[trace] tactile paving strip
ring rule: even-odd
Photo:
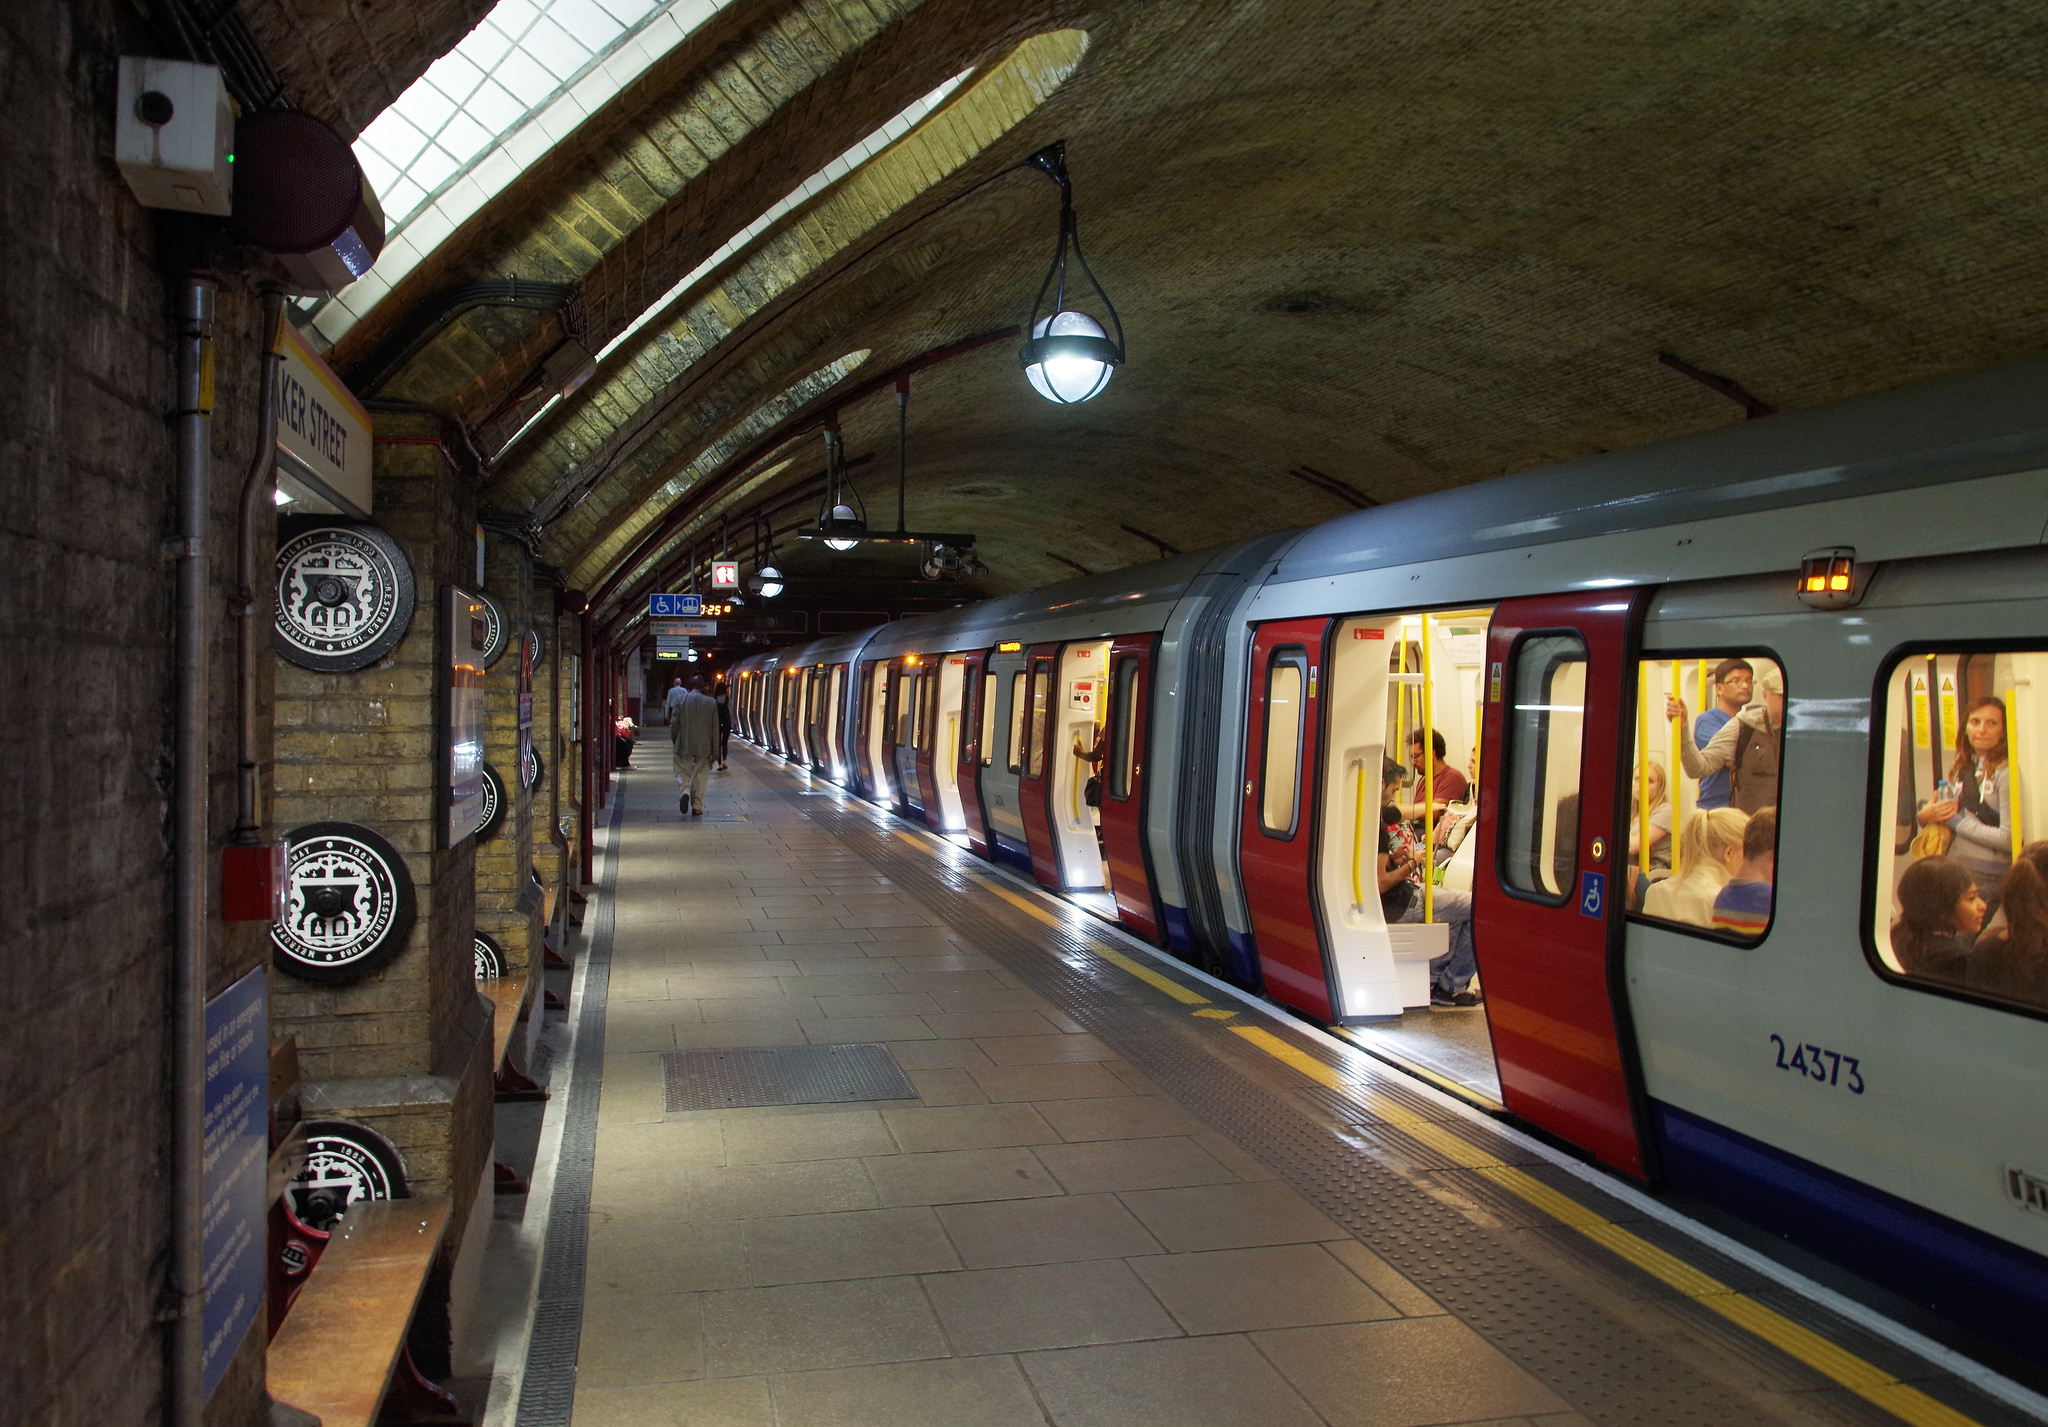
[[[662,1053],[666,1106],[669,1113],[697,1110],[917,1098],[918,1092],[883,1044],[848,1044],[786,1048],[675,1051]]]
[[[1326,1091],[1314,1097],[1329,1120],[1306,1113],[1301,1101],[1320,1088],[1292,1069],[1261,1068],[1297,1080],[1292,1099],[1269,1091],[1232,1063],[1244,1051],[1237,1037],[1213,1020],[1178,1019],[1093,953],[1101,945],[1083,929],[1045,926],[1002,904],[919,846],[879,829],[860,811],[812,803],[805,814],[989,956],[1289,1183],[1313,1204],[1590,1419],[1619,1426],[1751,1422],[1896,1423],[1894,1418],[1796,1363],[1763,1351],[1767,1374],[1670,1342],[1670,1324],[1631,1306],[1647,1301],[1721,1336],[1704,1311],[1617,1260],[1589,1285],[1584,1257],[1560,1254],[1551,1237],[1473,1195],[1420,1150],[1403,1155],[1366,1103]],[[1371,1079],[1373,1092],[1435,1121],[1460,1118],[1412,1090],[1399,1076],[1346,1064],[1346,1075]],[[1315,1060],[1337,1066],[1333,1051],[1280,1025],[1272,1032]],[[1978,1399],[1979,1421],[2010,1419]],[[1520,1147],[1499,1141],[1503,1159],[1527,1160]],[[1375,1157],[1373,1150],[1406,1158],[1405,1165]]]

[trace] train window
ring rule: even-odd
[[[1135,657],[1128,656],[1118,660],[1112,676],[1111,734],[1109,794],[1118,801],[1127,801],[1131,794],[1135,757],[1137,697],[1137,679],[1140,661]]]
[[[887,674],[884,715],[884,734],[890,741],[901,742],[897,735],[903,706],[904,681],[901,672],[892,666]]]
[[[1777,807],[1785,705],[1783,667],[1768,654],[1723,650],[1683,657],[1645,658],[1638,663],[1639,696],[1632,775],[1624,794],[1628,809],[1628,908],[1648,920],[1754,943],[1763,939],[1771,920],[1777,839]]]
[[[917,718],[920,700],[921,676],[913,673],[906,676],[899,683],[898,717],[896,742],[899,747],[914,747]]]
[[[2037,691],[2048,686],[2048,650],[1959,648],[1908,651],[1886,671],[1880,684],[1881,734],[1872,740],[1881,792],[1875,824],[1867,945],[1881,971],[1903,983],[1934,987],[2038,1012],[2048,1011],[2048,840],[2048,806],[2043,803],[2048,720]]]
[[[998,676],[993,673],[985,673],[982,680],[978,746],[981,766],[992,766],[995,750],[995,728]]]
[[[1269,661],[1265,697],[1265,733],[1261,767],[1261,827],[1267,834],[1290,839],[1295,831],[1305,717],[1306,653],[1298,647],[1277,650]]]
[[[1587,652],[1581,639],[1571,632],[1527,635],[1515,646],[1506,727],[1506,769],[1500,843],[1502,879],[1507,888],[1560,904],[1577,880],[1579,813]]]
[[[1031,686],[1028,756],[1029,777],[1035,780],[1044,777],[1045,733],[1049,711],[1050,663],[1042,660],[1034,663]]]
[[[932,752],[935,746],[938,718],[938,697],[941,679],[936,667],[924,680],[923,699],[920,711],[920,749],[928,753]]]
[[[1026,676],[1022,671],[1012,675],[1011,688],[1011,710],[1006,765],[1009,772],[1015,774],[1021,772],[1023,757],[1024,733],[1027,702],[1025,691]]]

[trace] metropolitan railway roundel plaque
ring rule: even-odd
[[[507,797],[504,783],[494,766],[487,762],[482,765],[481,783],[483,799],[482,814],[476,834],[478,842],[490,840],[499,831],[507,806]]]
[[[481,660],[482,666],[487,670],[495,665],[511,643],[507,617],[503,605],[488,593],[480,595],[481,613],[485,628],[485,638]]]
[[[307,1121],[304,1125],[305,1166],[289,1188],[294,1213],[310,1227],[327,1231],[350,1203],[410,1197],[401,1154],[387,1137],[355,1121],[336,1119]]]
[[[412,880],[403,858],[391,844],[369,828],[342,822],[319,822],[288,833],[288,904],[285,918],[271,927],[275,965],[299,979],[324,984],[340,984],[358,980],[376,971],[400,952],[415,918],[416,902]]]
[[[415,609],[414,574],[402,550],[385,532],[371,525],[336,525],[307,530],[290,539],[278,552],[274,644],[279,655],[298,665],[321,672],[345,672],[371,666],[393,650],[404,637]]]

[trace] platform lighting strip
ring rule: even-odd
[[[327,343],[336,342],[404,278],[525,170],[732,2],[724,0],[500,0],[482,22],[374,119],[357,139],[353,150],[386,214],[390,237],[373,270],[339,295],[309,303],[314,328]]]
[[[1315,1082],[1357,1101],[1411,1140],[1480,1175],[1514,1196],[1912,1427],[1981,1427],[1977,1420],[1942,1403],[1872,1363],[1606,1218],[1586,1205],[1378,1092],[1371,1081],[1358,1081],[1260,1026],[1234,1025],[1227,1028],[1250,1045]],[[1183,1004],[1200,1007],[1191,1014],[1211,1020],[1234,1020],[1236,1012],[1213,1006],[1206,996],[1091,938],[1088,951]],[[1072,932],[1073,926],[1036,902],[971,871],[966,878],[1052,928]],[[901,836],[939,850],[929,839],[896,829]]]
[[[838,156],[727,241],[645,309],[596,354],[601,363],[666,310],[684,293],[762,234],[778,220],[895,142],[938,108],[973,71],[963,71],[920,98]],[[550,397],[499,449],[493,459],[501,458],[564,398],[559,394]]]

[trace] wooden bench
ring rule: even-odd
[[[336,1226],[305,1287],[269,1345],[267,1364],[268,1391],[278,1400],[318,1416],[323,1427],[373,1427],[393,1384],[394,1371],[413,1381],[400,1383],[401,1392],[423,1384],[403,1357],[405,1340],[415,1307],[446,1230],[450,1206],[446,1200],[400,1200],[353,1203]]]

